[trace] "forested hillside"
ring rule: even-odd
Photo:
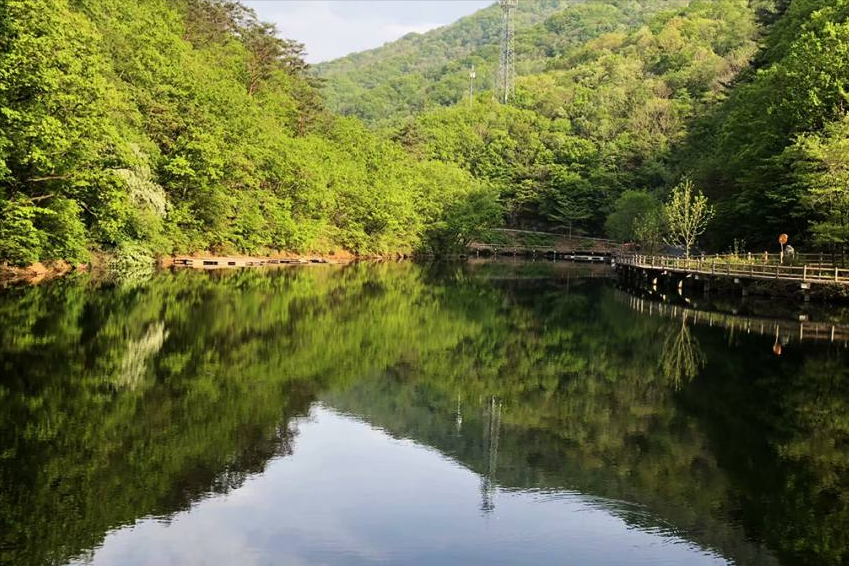
[[[680,170],[691,171],[704,190],[718,202],[718,214],[712,230],[712,240],[717,246],[734,237],[761,246],[781,232],[795,234],[808,245],[827,249],[849,245],[849,36],[849,0],[777,0],[774,10],[761,15],[766,26],[763,46],[752,63],[726,93],[721,103],[695,121],[687,144],[680,153]]]
[[[264,253],[280,250],[330,252],[343,249],[360,254],[406,252],[439,245],[462,245],[475,222],[474,215],[498,206],[483,186],[461,169],[446,163],[414,160],[398,145],[374,135],[355,120],[335,117],[325,109],[319,92],[304,63],[301,45],[279,38],[273,26],[258,21],[254,13],[229,0],[1,0],[0,11],[0,260],[22,265],[45,259],[85,260],[92,248],[147,262],[156,254],[199,250]]]
[[[424,34],[412,34],[377,49],[351,55],[316,66],[316,74],[327,81],[326,91],[330,108],[342,114],[357,116],[370,123],[389,124],[427,109],[454,104],[467,95],[469,88],[469,72],[473,67],[477,73],[476,90],[491,91],[496,80],[503,13],[498,5],[494,5],[450,25]],[[604,33],[626,30],[644,22],[652,13],[686,4],[688,0],[609,0],[605,2],[586,0],[527,0],[519,2],[516,17],[517,68],[518,74],[531,74],[545,69],[549,59]]]
[[[491,89],[495,79],[502,19],[501,9],[494,5],[447,26],[422,34],[412,33],[399,40],[376,49],[354,54],[316,66],[316,74],[327,81],[326,91],[330,108],[342,114],[354,115],[371,122],[385,121],[407,116],[434,106],[453,104],[468,91],[469,71],[473,65],[478,69],[478,84]],[[570,0],[536,0],[520,3],[516,19],[517,32],[521,33],[569,5]]]
[[[699,245],[712,251],[774,248],[777,234],[789,233],[793,242],[809,250],[843,247],[849,242],[849,94],[849,2],[843,0],[700,0],[676,2],[655,0],[570,1],[534,25],[527,22],[529,10],[541,15],[552,5],[527,1],[516,44],[518,77],[516,98],[510,106],[495,104],[486,89],[497,67],[497,40],[467,53],[454,48],[437,49],[449,37],[462,46],[476,23],[495,17],[497,6],[443,29],[319,67],[320,74],[328,79],[327,94],[340,111],[357,115],[388,130],[416,157],[454,163],[497,188],[511,226],[555,230],[573,229],[595,235],[605,232],[617,239],[660,242],[668,226],[663,204],[673,186],[686,187],[708,196],[711,221]],[[471,108],[466,101],[467,71],[473,64],[479,73],[478,94]]]
[[[764,250],[782,231],[807,249],[844,247],[849,241],[849,0],[522,0],[517,18],[517,97],[508,105],[496,104],[488,90],[497,67],[500,9],[495,5],[454,24],[311,69],[302,61],[303,46],[283,38],[234,0],[0,0],[0,262],[23,265],[47,258],[83,262],[92,250],[135,261],[177,252],[269,253],[295,251],[377,254],[457,250],[494,225],[581,232],[654,246],[669,239],[669,195],[673,187],[709,197],[707,234],[686,248]],[[465,98],[470,67],[478,71],[478,93],[471,105]]]
[[[399,127],[397,137],[414,155],[456,163],[499,188],[512,225],[561,229],[571,226],[591,234],[600,234],[617,198],[626,191],[642,191],[654,199],[662,199],[664,190],[675,183],[681,174],[676,152],[687,141],[694,119],[704,115],[724,97],[729,85],[757,52],[759,32],[754,11],[745,0],[701,1],[656,13],[657,1],[629,2],[631,13],[642,13],[646,23],[604,33],[595,25],[592,38],[573,47],[554,52],[546,60],[547,71],[519,77],[515,102],[506,106],[493,102],[490,93],[481,93],[471,108],[462,104],[425,113]],[[587,14],[601,12],[624,13],[609,3],[589,3],[569,8],[546,22],[543,27],[555,27],[555,22],[568,22],[585,30]]]

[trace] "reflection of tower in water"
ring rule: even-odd
[[[485,514],[493,511],[495,507],[494,500],[496,485],[495,477],[497,465],[498,445],[500,429],[500,422],[501,404],[492,397],[484,408],[483,429],[483,440],[488,458],[488,468],[486,472],[481,478],[481,494],[482,500],[481,509]]]

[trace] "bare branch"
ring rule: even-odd
[[[66,180],[70,178],[69,174],[64,175],[55,175],[39,177],[30,178],[25,181],[31,183],[44,182],[54,180]]]

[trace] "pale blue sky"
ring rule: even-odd
[[[377,47],[411,32],[422,32],[447,24],[492,4],[494,0],[244,0],[244,4],[256,10],[262,20],[276,23],[283,36],[306,43],[308,54],[307,60],[312,63],[329,60],[353,52]]]

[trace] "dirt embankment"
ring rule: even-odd
[[[34,284],[64,276],[75,271],[84,272],[89,270],[89,264],[82,264],[74,266],[65,261],[49,261],[45,262],[38,262],[25,267],[18,267],[0,264],[0,283],[29,283]]]

